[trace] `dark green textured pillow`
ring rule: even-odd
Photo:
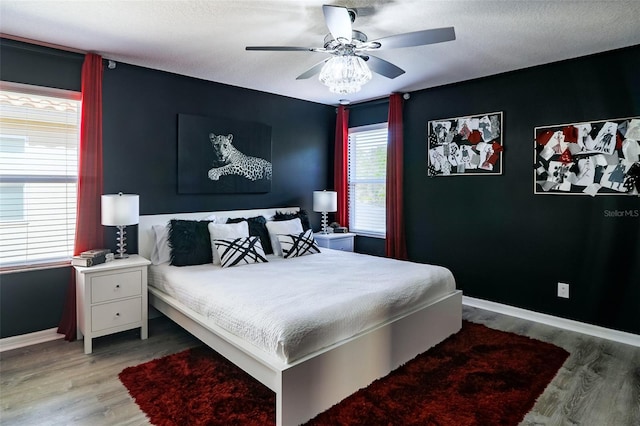
[[[264,216],[255,216],[257,217],[245,218],[228,218],[226,223],[237,223],[245,220],[248,222],[249,236],[258,236],[265,254],[273,254],[273,251],[268,231],[266,227],[266,220]]]
[[[178,266],[187,266],[205,264],[213,262],[212,255],[212,250],[208,225],[211,221],[200,221],[180,220],[172,219],[169,225],[169,246],[171,250],[171,265]]]
[[[274,217],[274,221],[284,221],[293,219],[298,218],[301,220],[303,230],[307,230],[311,228],[309,219],[306,210],[299,210],[298,212],[294,213],[276,212]]]

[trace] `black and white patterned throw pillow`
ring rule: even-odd
[[[217,239],[213,241],[221,260],[221,265],[223,268],[242,265],[267,262],[266,256],[258,236],[250,236],[250,237],[230,239]]]
[[[283,256],[285,258],[290,258],[319,253],[321,252],[313,237],[313,231],[310,229],[297,235],[289,234],[278,234],[278,239],[282,248]]]

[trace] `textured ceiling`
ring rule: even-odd
[[[408,92],[624,47],[640,44],[640,1],[564,1],[406,0],[298,0],[237,0],[223,1],[211,0],[59,1],[1,0],[0,5],[0,30],[2,34],[100,54],[105,58],[203,79],[335,106],[341,97],[356,102],[384,97],[392,92]],[[433,45],[380,51],[377,55],[404,69],[407,73],[393,80],[377,75],[358,93],[346,96],[333,94],[315,78],[296,81],[297,76],[325,58],[326,54],[306,52],[267,52],[245,51],[247,45],[285,45],[321,47],[327,31],[322,12],[322,4],[333,4],[361,9],[353,27],[366,33],[369,39],[432,28],[455,26],[457,40]]]

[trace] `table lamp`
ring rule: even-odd
[[[328,226],[327,213],[337,211],[337,192],[333,191],[323,191],[314,191],[313,196],[313,211],[322,213],[322,233],[328,234],[327,228]]]
[[[107,226],[114,226],[118,227],[117,252],[114,258],[119,259],[130,257],[126,252],[126,247],[125,226],[138,224],[139,220],[139,195],[129,194],[120,193],[116,194],[101,195],[101,217],[102,225]]]

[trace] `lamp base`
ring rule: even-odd
[[[321,212],[322,217],[321,221],[322,229],[322,233],[324,234],[328,234],[328,213],[326,212]]]
[[[114,256],[114,259],[124,259],[129,257],[129,254],[126,253],[126,236],[125,226],[121,225],[117,225],[118,230],[117,235],[118,235],[117,240],[117,248],[118,246],[117,252]]]

